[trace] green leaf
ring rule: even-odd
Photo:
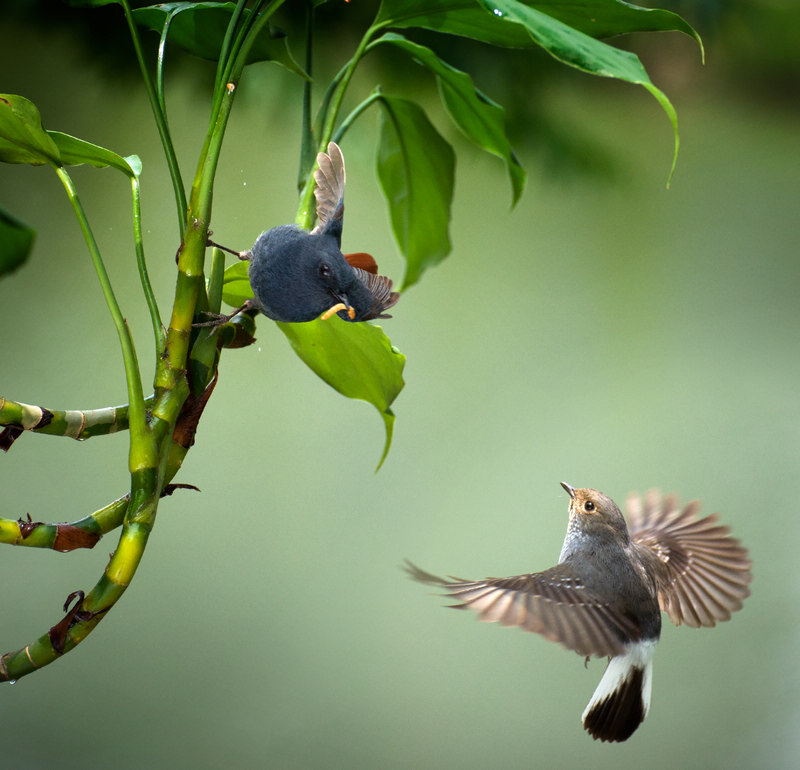
[[[350,323],[335,316],[330,319],[297,324],[285,323],[277,324],[289,340],[296,353],[316,374],[337,391],[349,398],[367,401],[379,411],[383,419],[386,433],[384,448],[378,467],[382,465],[390,449],[395,416],[390,407],[404,386],[402,374],[406,359],[391,343],[381,327],[365,323]]]
[[[35,231],[17,219],[2,207],[0,207],[0,277],[14,271],[26,261],[30,254],[35,237]]]
[[[559,21],[516,0],[477,0],[500,24],[522,26],[536,43],[561,62],[594,75],[619,79],[643,86],[656,98],[672,124],[674,136],[674,155],[669,177],[671,179],[677,160],[679,138],[676,112],[666,95],[652,83],[642,64],[635,54],[615,48],[597,40]]]
[[[488,18],[475,3],[468,0],[383,0],[376,21],[380,26],[401,28],[418,27],[471,38],[496,45],[510,47],[530,47],[535,44],[523,29],[497,24],[496,19]],[[645,8],[617,0],[543,0],[539,2],[520,3],[534,8],[592,37],[601,38],[627,33],[649,31],[679,31],[692,37],[703,49],[699,34],[677,14],[664,10]]]
[[[216,62],[219,58],[227,27],[236,6],[230,2],[187,3],[175,2],[135,9],[131,14],[138,25],[161,34],[165,25],[169,22],[168,40],[187,52],[200,58]],[[285,33],[267,24],[256,38],[247,56],[246,64],[262,61],[274,61],[304,78],[310,79],[292,56]],[[244,13],[246,19],[251,12],[248,8]]]
[[[138,177],[141,172],[141,161],[138,156],[134,155],[124,158],[114,152],[88,142],[58,131],[47,131],[47,134],[51,137],[58,148],[62,163],[66,165],[77,165],[88,164],[99,168],[112,167],[121,171],[130,177]]]
[[[365,323],[349,323],[335,316],[327,320],[317,320],[305,323],[277,323],[298,355],[311,370],[337,391],[350,398],[364,400],[374,405],[383,418],[386,434],[384,450],[378,468],[384,462],[390,448],[395,416],[389,408],[404,385],[402,373],[406,358],[394,348],[380,327]],[[248,262],[241,261],[230,265],[223,273],[222,299],[235,308],[254,296],[248,278]]]
[[[475,87],[470,76],[444,62],[429,48],[412,42],[397,34],[388,33],[372,43],[370,47],[383,43],[393,45],[404,51],[436,76],[442,100],[452,119],[465,135],[481,148],[503,159],[506,164],[512,188],[512,205],[516,204],[523,190],[526,175],[508,140],[505,130],[505,110]]]
[[[377,170],[380,183],[389,204],[393,232],[407,263],[403,284],[404,289],[415,283],[426,269],[438,263],[446,257],[451,248],[448,231],[454,183],[454,154],[452,149],[431,124],[421,107],[412,101],[380,94],[380,101],[383,107],[377,158]]]
[[[233,307],[239,307],[254,296],[249,280],[248,273],[248,261],[238,261],[226,268],[223,274],[222,291],[222,300]]]
[[[39,111],[34,104],[22,96],[7,94],[0,94],[0,161],[8,163],[21,163],[40,165],[49,164],[57,167],[61,164],[58,148],[43,128]]]
[[[112,4],[123,4],[118,0],[66,0],[66,5],[73,7],[99,7]]]

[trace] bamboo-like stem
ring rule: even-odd
[[[136,520],[125,522],[119,543],[107,566],[103,575],[88,595],[81,598],[76,606],[68,612],[66,617],[34,642],[19,650],[5,654],[0,659],[0,681],[13,681],[50,663],[76,646],[93,630],[105,614],[120,598],[132,580],[141,559],[151,527],[148,523]],[[155,511],[150,509],[151,516],[142,516],[151,521]],[[145,509],[139,509],[139,514],[143,514]]]
[[[144,84],[151,106],[159,135],[165,155],[174,192],[178,213],[179,235],[183,236],[186,219],[187,203],[185,190],[167,121],[165,110],[154,85],[146,64],[137,27],[133,18],[128,0],[120,0],[129,30]]]
[[[234,41],[215,97],[210,126],[198,164],[185,221],[174,303],[163,355],[158,360],[152,413],[147,420],[132,339],[119,309],[98,250],[68,175],[63,169],[56,169],[73,203],[122,343],[130,401],[128,416],[131,439],[131,491],[119,509],[125,509],[120,540],[100,580],[85,597],[80,591],[69,595],[68,604],[78,595],[78,600],[66,613],[63,619],[32,644],[0,657],[0,680],[14,680],[53,661],[81,642],[122,595],[134,576],[155,521],[160,494],[167,481],[175,475],[193,441],[197,424],[216,382],[218,349],[231,339],[231,331],[214,336],[191,331],[200,297],[204,306],[210,306],[203,281],[204,258],[208,235],[213,184],[223,137],[237,84],[253,41],[283,0],[274,0],[259,14],[262,3],[258,4]],[[16,534],[44,539],[59,534],[33,521],[16,525]],[[221,288],[221,259],[212,257],[211,300],[218,305]],[[189,386],[186,375],[190,361],[205,371]],[[145,78],[158,122],[159,100],[146,74]],[[138,41],[127,4],[123,2],[136,46]],[[107,516],[105,523],[112,524],[117,520]]]
[[[128,405],[111,406],[92,410],[53,410],[40,406],[10,400],[0,397],[0,426],[17,426],[25,430],[46,435],[61,436],[82,440],[101,435],[106,435],[128,429]],[[150,409],[155,398],[151,395],[144,400],[145,409]]]
[[[130,496],[126,495],[87,516],[68,523],[45,523],[28,520],[0,518],[0,543],[22,546],[53,549],[59,551],[67,551],[79,548],[91,548],[101,537],[122,524]]]

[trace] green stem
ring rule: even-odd
[[[141,216],[140,187],[138,176],[131,177],[133,208],[134,237],[138,269],[141,283],[148,307],[153,328],[155,347],[158,358],[163,354],[165,342],[164,337],[164,331],[159,309],[149,278],[144,253]]]
[[[105,298],[119,337],[124,361],[129,402],[129,425],[131,433],[129,464],[132,473],[141,467],[150,467],[155,461],[154,448],[147,432],[146,418],[143,393],[138,364],[132,338],[115,296],[97,244],[71,179],[65,168],[55,166],[55,170],[66,190],[84,236]]]
[[[350,60],[334,79],[324,97],[320,107],[317,121],[319,129],[318,142],[318,151],[324,151],[333,136],[336,123],[346,92],[356,68],[361,59],[366,52],[372,38],[383,25],[372,25],[365,32]],[[308,171],[300,196],[295,222],[304,229],[310,229],[317,215],[313,206],[314,194],[313,165]]]
[[[217,66],[217,70],[214,89],[215,93],[219,91],[224,80],[225,69],[230,57],[235,33],[239,27],[241,17],[244,12],[246,4],[246,0],[238,0],[225,34],[221,48]]]
[[[163,92],[160,100],[146,64],[137,27],[133,18],[128,0],[120,0],[128,26],[145,87],[150,103],[166,159],[173,186],[176,203],[178,209],[179,233],[182,238],[186,220],[187,204],[184,186],[166,118],[166,113],[163,103]]]
[[[352,124],[360,115],[364,111],[375,102],[383,98],[379,89],[377,89],[371,95],[357,106],[342,122],[332,139],[333,142],[339,143]]]
[[[309,172],[313,166],[315,157],[314,134],[311,123],[312,74],[313,54],[313,33],[314,7],[313,2],[306,0],[306,37],[305,70],[310,78],[304,82],[303,91],[300,160],[298,174],[298,192],[302,189]]]

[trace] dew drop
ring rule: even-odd
[[[496,8],[492,10],[495,16],[501,17],[504,15],[502,11]]]

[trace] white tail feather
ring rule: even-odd
[[[584,726],[595,738],[614,741],[625,740],[645,718],[650,708],[652,680],[652,657],[658,640],[647,640],[629,644],[626,653],[611,658],[602,678],[582,715]],[[631,692],[630,688],[641,675],[641,685],[640,702],[636,692]]]

